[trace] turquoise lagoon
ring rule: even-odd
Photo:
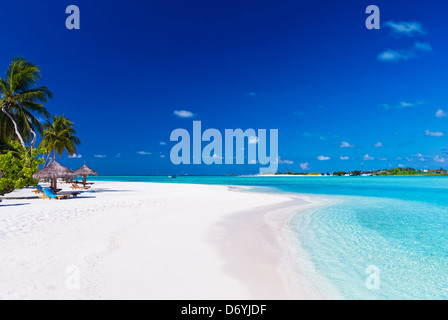
[[[327,205],[311,209],[293,216],[286,231],[297,254],[297,264],[311,266],[309,271],[318,287],[329,294],[328,298],[363,299],[448,299],[448,178],[442,177],[194,177],[188,176],[171,179],[164,177],[99,177],[94,180],[101,181],[155,182],[253,186],[255,191],[296,193],[307,194],[332,200]],[[379,287],[366,286],[367,279],[373,276],[367,271],[372,265],[376,272],[374,278]]]

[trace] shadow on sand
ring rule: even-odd
[[[13,204],[4,204],[4,202],[1,202],[0,205],[0,207],[14,207],[21,206],[30,205],[30,203]]]

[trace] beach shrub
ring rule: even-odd
[[[33,149],[32,153],[17,142],[11,142],[11,149],[3,152],[0,156],[0,171],[2,171],[2,176],[0,180],[0,194],[2,195],[13,191],[14,190],[29,186],[36,186],[37,182],[31,177],[39,170],[39,166],[45,162],[41,156],[42,153],[40,149]]]

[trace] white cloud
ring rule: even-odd
[[[216,154],[212,154],[214,155],[210,158],[215,159],[222,159],[224,158]]]
[[[417,154],[417,160],[423,162],[427,161],[422,154]]]
[[[391,29],[391,34],[397,36],[407,36],[411,37],[420,35],[424,35],[427,33],[426,32],[420,22],[405,22],[403,21],[399,22],[389,21],[385,23],[385,27],[387,27]]]
[[[190,118],[194,117],[194,113],[190,112],[192,111],[180,110],[176,110],[175,112],[174,110],[174,115],[180,118]]]
[[[167,143],[163,141],[162,141],[158,144],[163,146],[167,145]]]
[[[309,163],[307,162],[303,163],[301,163],[300,166],[301,169],[304,170],[309,170]]]
[[[331,158],[326,156],[319,156],[318,155],[317,160],[322,161],[326,161],[331,160]]]
[[[326,140],[328,137],[317,134],[315,134],[308,132],[306,132],[302,134],[303,137],[312,138],[317,138],[321,140]]]
[[[352,145],[348,142],[345,141],[341,143],[340,147],[343,148],[354,148],[354,145]]]
[[[257,144],[259,139],[257,138],[259,137],[254,136],[250,136],[248,140],[248,143],[251,144]]]
[[[97,154],[93,156],[96,158],[106,158],[106,155]]]
[[[434,158],[435,161],[441,163],[446,163],[448,160],[447,158],[441,157],[438,155],[437,154]]]
[[[375,158],[370,156],[367,154],[366,154],[363,159],[367,161],[374,160]]]
[[[383,147],[383,143],[381,142],[379,142],[375,144],[374,147]]]
[[[401,60],[407,60],[419,57],[425,53],[431,52],[433,49],[431,45],[427,43],[416,42],[413,47],[407,49],[397,50],[389,49],[380,53],[377,57],[378,60],[384,62],[393,62]]]
[[[69,158],[74,159],[78,159],[82,158],[82,155],[78,154],[72,154],[74,155],[70,155]]]
[[[386,161],[389,159],[387,158],[378,158],[378,160],[382,161]]]
[[[281,157],[278,157],[277,159],[277,163],[280,164],[287,164],[291,165],[294,164],[294,161],[288,160],[284,159],[286,160],[281,159]]]
[[[447,112],[446,114],[442,109],[441,109],[437,110],[437,111],[435,116],[439,118],[443,117],[447,117],[448,116]]]
[[[345,160],[349,160],[351,159],[347,156],[342,156],[341,155],[340,160],[347,161]]]
[[[136,152],[140,155],[151,155],[152,153],[151,152],[141,151]]]
[[[428,43],[416,42],[414,46],[414,49],[419,51],[422,52],[429,52],[433,51],[433,50],[432,46]]]
[[[165,155],[161,154],[163,155],[160,155],[160,158],[165,158]]]
[[[401,168],[405,168],[405,165],[401,164],[397,165]]]
[[[413,107],[425,104],[427,102],[423,101],[418,101],[413,103],[404,101],[403,101],[395,105],[383,104],[382,107],[387,110],[390,109],[401,109]]]
[[[444,136],[444,133],[440,132],[431,132],[430,130],[426,130],[425,132],[426,136],[435,137],[440,137]]]

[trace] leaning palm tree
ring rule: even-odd
[[[40,146],[41,147],[47,150],[48,154],[44,167],[51,163],[55,160],[57,153],[61,157],[65,150],[70,156],[76,154],[77,150],[76,146],[80,145],[80,139],[75,136],[76,132],[73,128],[73,122],[67,119],[64,115],[60,116],[55,115],[52,117],[52,121],[48,120],[43,126],[44,127],[43,136]],[[52,154],[53,154],[50,163],[49,161]]]
[[[0,108],[4,115],[0,120],[3,132],[1,134],[3,139],[14,136],[19,140],[24,148],[26,142],[31,142],[31,147],[33,147],[36,140],[36,131],[42,132],[42,127],[40,123],[33,114],[39,114],[47,117],[50,115],[42,104],[48,101],[48,98],[52,98],[52,93],[48,90],[46,86],[41,87],[37,87],[37,81],[41,79],[40,70],[37,66],[22,58],[14,58],[10,64],[6,72],[4,79],[0,77]]]

